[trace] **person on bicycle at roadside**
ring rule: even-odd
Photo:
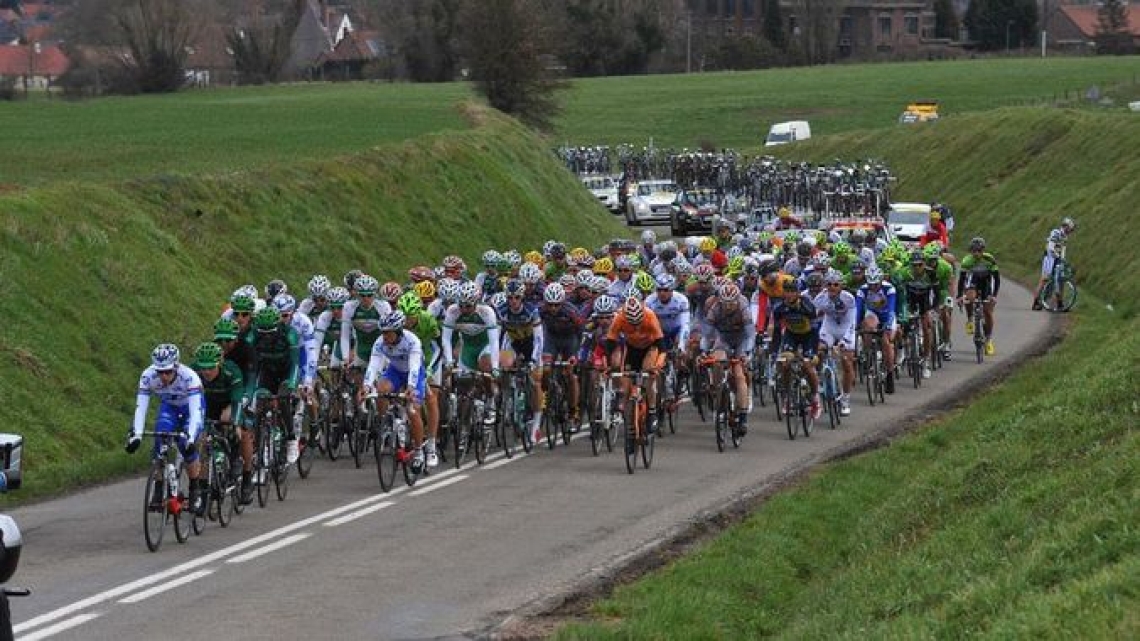
[[[645,391],[649,419],[648,428],[650,434],[655,433],[657,428],[657,395],[656,384],[659,357],[664,336],[659,322],[653,311],[645,308],[644,304],[635,297],[628,297],[623,305],[621,313],[616,315],[607,332],[604,344],[612,368],[619,372],[641,372],[648,375]],[[632,382],[630,378],[622,378],[622,395],[628,398]]]
[[[793,215],[791,208],[787,204],[779,208],[777,220],[772,224],[773,230],[778,231],[778,230],[799,229],[804,228],[804,222],[799,218]]]
[[[957,292],[957,282],[953,279],[954,267],[944,256],[943,246],[939,243],[931,241],[922,250],[926,265],[927,272],[934,275],[938,284],[936,303],[938,307],[943,330],[943,337],[944,346],[942,354],[944,360],[951,360],[951,324],[953,307]]]
[[[539,311],[542,324],[542,358],[544,391],[549,389],[549,378],[551,374],[551,364],[556,361],[570,362],[572,367],[576,361],[581,338],[581,334],[585,321],[577,307],[567,301],[564,287],[559,283],[552,283],[544,290],[544,304]],[[578,377],[567,369],[566,376],[568,387],[567,405],[570,414],[569,419],[576,432],[580,423],[579,401],[580,397]]]
[[[373,276],[362,274],[355,279],[355,287],[357,298],[347,301],[342,312],[342,324],[340,337],[341,353],[345,355],[349,370],[350,381],[355,385],[359,383],[361,373],[370,358],[372,346],[379,337],[379,319],[392,312],[390,305],[385,301],[375,299],[379,284]]]
[[[151,365],[144,370],[139,379],[135,411],[125,447],[128,454],[132,454],[139,449],[151,397],[159,397],[160,403],[153,430],[158,433],[181,432],[185,434],[176,442],[186,464],[191,488],[190,499],[192,507],[200,506],[200,466],[197,442],[203,430],[204,420],[203,415],[204,405],[201,380],[193,369],[180,363],[180,352],[176,345],[165,343],[155,347],[151,353]],[[160,482],[155,487],[152,503],[161,503],[165,494]],[[155,439],[152,456],[158,456],[159,440]]]
[[[500,363],[505,370],[529,365],[534,366],[541,364],[544,344],[543,325],[538,307],[525,300],[525,285],[521,280],[513,279],[506,283],[506,302],[496,310],[502,330]],[[541,367],[533,367],[530,372],[532,388],[530,398],[532,418],[531,435],[537,443],[542,414],[543,400],[542,381],[543,373]]]
[[[309,282],[307,287],[309,296],[297,304],[297,311],[309,317],[315,323],[319,317],[328,307],[327,292],[333,286],[327,276],[317,274],[312,277]]]
[[[782,380],[788,376],[789,358],[798,348],[803,360],[803,370],[809,382],[812,400],[810,410],[812,418],[819,418],[822,409],[818,392],[819,386],[815,366],[815,357],[819,342],[818,332],[813,326],[813,322],[817,317],[817,312],[809,296],[796,289],[793,277],[783,274],[780,278],[781,298],[774,301],[771,312],[771,328],[772,336],[771,345],[780,356],[777,361]],[[791,409],[785,405],[784,413]]]
[[[919,317],[923,339],[925,363],[922,374],[924,378],[930,378],[933,349],[932,326],[929,311],[937,308],[939,288],[937,277],[926,268],[926,262],[921,250],[915,250],[910,257],[910,268],[901,272],[899,276],[903,286],[905,311],[907,318]]]
[[[192,367],[197,373],[201,381],[205,406],[203,419],[240,427],[245,388],[242,372],[234,362],[224,359],[222,347],[214,342],[204,342],[195,349]],[[229,440],[236,446],[230,449],[235,453],[230,465],[242,465],[240,501],[250,503],[253,488],[251,479],[252,457],[254,447],[252,431],[242,429]],[[201,513],[206,503],[201,500],[201,506],[196,506],[196,512]]]
[[[287,394],[291,396],[297,392],[300,369],[301,340],[298,333],[288,322],[283,320],[277,308],[271,305],[258,312],[254,320],[255,331],[246,336],[246,341],[253,349],[255,356],[254,375],[247,379],[246,397],[256,403],[256,390],[263,389],[274,395]],[[295,463],[299,455],[299,449],[295,427],[296,421],[286,420],[281,424],[287,433],[287,460],[289,464]],[[244,414],[247,424],[253,421],[256,414],[256,406],[252,404],[249,412]],[[280,410],[280,416],[293,416],[295,408],[290,407]]]
[[[881,347],[886,374],[884,385],[886,393],[894,394],[894,374],[895,356],[894,341],[898,326],[896,311],[896,289],[880,268],[874,267],[867,270],[867,281],[856,293],[856,318],[864,332],[874,332],[881,331]]]
[[[857,305],[855,296],[844,288],[844,279],[839,272],[832,270],[826,273],[823,280],[826,290],[815,296],[812,302],[823,322],[819,330],[820,350],[827,350],[838,344],[840,348],[840,359],[843,372],[842,379],[842,393],[839,399],[840,416],[851,415],[850,396],[855,380],[854,355],[855,351],[857,318]]]
[[[929,243],[937,241],[943,247],[949,247],[949,239],[947,226],[941,219],[941,211],[932,209],[929,215],[928,223],[925,231],[919,240],[920,246],[924,247]]]
[[[720,287],[715,298],[705,312],[705,325],[710,333],[701,337],[701,351],[711,351],[711,356],[720,362],[735,357],[736,362],[731,364],[731,373],[735,380],[736,396],[737,430],[740,435],[747,433],[747,415],[751,408],[751,386],[749,366],[752,351],[755,347],[756,327],[748,302],[735,284],[728,282]]]
[[[1039,298],[1046,284],[1052,277],[1057,258],[1064,259],[1069,236],[1076,230],[1076,222],[1071,218],[1067,217],[1062,220],[1060,227],[1053,229],[1047,237],[1045,251],[1042,261],[1041,274],[1039,281],[1033,295],[1032,309],[1037,311],[1043,308]]]
[[[983,328],[985,339],[984,351],[986,355],[993,355],[996,351],[993,343],[994,319],[994,311],[1001,282],[1000,274],[996,260],[992,253],[986,252],[986,241],[981,237],[975,237],[970,242],[968,254],[962,259],[958,282],[959,304],[964,305],[966,314],[966,334],[973,337],[975,329],[973,320],[974,304],[981,304],[983,311]]]
[[[457,303],[450,306],[444,318],[441,341],[442,345],[444,368],[450,372],[456,365],[453,340],[458,333],[460,349],[458,363],[460,371],[479,371],[491,374],[492,380],[484,382],[485,412],[484,420],[491,425],[497,420],[494,401],[500,365],[499,357],[500,331],[496,313],[490,306],[480,303],[481,297],[478,287],[469,280],[460,286]]]
[[[420,407],[426,395],[426,371],[424,367],[424,353],[422,343],[415,333],[405,329],[405,315],[398,309],[381,318],[378,325],[381,336],[373,344],[367,368],[363,377],[362,394],[367,396],[373,389],[380,394],[404,393],[407,402],[406,413],[411,429],[412,446],[414,451],[411,466],[413,474],[419,475],[425,467],[424,440],[424,428]],[[388,399],[381,397],[376,399],[377,413],[382,416],[387,410]]]
[[[427,467],[433,468],[439,465],[437,442],[439,423],[439,389],[442,384],[442,358],[439,342],[441,335],[440,323],[425,309],[420,296],[413,290],[405,293],[398,301],[397,308],[404,316],[404,328],[414,333],[421,343],[426,382],[425,395],[422,400],[427,420],[424,450]]]

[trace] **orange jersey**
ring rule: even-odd
[[[784,289],[783,284],[785,273],[780,271],[774,284],[770,284],[761,279],[759,283],[759,286],[762,292],[772,299],[781,299],[784,294]]]
[[[635,349],[646,349],[664,337],[660,323],[655,313],[651,309],[645,308],[643,321],[638,325],[632,325],[626,319],[623,313],[616,314],[607,334],[607,339],[615,342],[624,336],[626,345]]]

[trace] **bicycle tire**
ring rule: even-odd
[[[634,474],[637,466],[638,447],[636,429],[637,413],[636,400],[632,397],[625,400],[623,409],[624,443],[625,463],[628,474]]]
[[[800,403],[799,411],[800,425],[805,438],[810,437],[814,420],[808,401],[805,397],[803,387],[808,384],[801,378],[801,386],[799,391]]]
[[[604,436],[602,424],[604,419],[604,394],[600,389],[595,389],[590,396],[589,416],[590,418],[590,438],[592,455],[596,457],[600,455],[605,436]]]
[[[315,457],[317,449],[316,442],[312,437],[312,431],[313,422],[311,418],[308,414],[307,408],[303,408],[303,413],[302,424],[298,435],[299,457],[296,465],[298,474],[301,479],[307,479],[312,469],[313,461]]]
[[[291,464],[287,463],[287,440],[282,432],[280,441],[275,448],[273,464],[271,471],[271,476],[274,483],[275,493],[279,502],[284,501],[288,494],[289,489]]]
[[[790,440],[795,440],[798,433],[798,426],[795,424],[793,415],[799,408],[799,396],[793,374],[789,373],[787,383],[782,394],[786,400],[786,407],[783,413],[787,433]]]
[[[169,517],[169,507],[165,492],[162,493],[163,499],[160,505],[152,506],[151,499],[157,485],[162,484],[164,477],[164,465],[162,461],[156,461],[152,466],[144,487],[144,520],[143,524],[144,532],[144,538],[149,552],[157,552],[161,545],[164,535],[165,527]]]
[[[704,389],[704,378],[701,365],[695,362],[694,365],[690,370],[690,397],[695,407],[702,422],[707,421],[704,403],[705,392]]]
[[[273,460],[272,449],[268,444],[269,434],[269,428],[266,422],[267,418],[263,416],[259,422],[256,438],[255,463],[254,470],[257,498],[259,507],[265,508],[268,502],[269,492],[269,471]]]
[[[876,367],[876,351],[871,341],[865,341],[863,348],[862,364],[861,367],[866,369],[863,379],[868,397],[869,403],[873,408],[875,404],[874,389],[876,380],[879,373]]]
[[[234,493],[236,491],[234,480],[230,475],[231,459],[227,450],[223,456],[223,460],[220,465],[215,460],[214,465],[221,468],[216,470],[212,477],[212,503],[215,507],[215,515],[220,526],[226,528],[232,520],[236,501]]]
[[[724,453],[728,439],[729,425],[729,411],[728,407],[729,397],[728,391],[726,386],[722,385],[720,391],[717,396],[717,402],[714,411],[714,429],[717,451]]]
[[[474,404],[470,397],[464,396],[457,400],[456,431],[453,445],[456,459],[454,464],[456,469],[461,467],[471,449],[472,443],[474,412]]]
[[[638,441],[642,464],[644,469],[649,469],[652,464],[655,448],[656,434],[648,430],[648,412],[646,407],[639,410],[641,425],[640,431],[641,436]],[[657,430],[660,431],[660,426]]]
[[[547,410],[543,414],[541,425],[542,431],[549,450],[555,449],[558,436],[557,433],[557,428],[554,421],[554,407],[550,402],[550,397],[548,394],[546,403]]]
[[[340,457],[344,434],[344,429],[348,422],[347,415],[347,409],[339,393],[330,400],[330,418],[326,426],[326,454],[331,461],[335,461]],[[335,425],[332,419],[332,415],[336,417]]]
[[[509,415],[505,416],[500,412],[500,419],[496,426],[497,437],[500,441],[505,457],[509,459],[513,458],[517,445],[518,431],[516,425],[518,417],[512,406]]]
[[[358,419],[353,427],[352,438],[350,442],[350,449],[352,453],[354,465],[358,470],[362,467],[364,460],[365,453],[368,448],[368,440],[376,420],[376,410],[374,404],[368,403],[364,413]]]
[[[383,492],[390,492],[394,484],[397,466],[396,451],[396,444],[389,417],[385,417],[380,435],[373,441],[373,452],[376,464],[379,484]]]
[[[184,463],[179,463],[178,501],[181,508],[173,513],[173,523],[176,540],[183,545],[190,538],[194,514],[189,508],[188,490],[190,486],[187,468]]]
[[[1056,311],[1063,312],[1068,312],[1074,307],[1077,301],[1078,291],[1074,283],[1070,279],[1062,282],[1061,288],[1062,292],[1060,297],[1062,302]]]
[[[482,465],[485,463],[488,454],[491,431],[485,421],[485,414],[474,418],[472,426],[471,439],[477,464]]]
[[[757,399],[760,407],[766,407],[767,403],[765,391],[768,385],[768,374],[766,370],[766,364],[767,356],[760,350],[755,350],[754,355],[759,354],[759,358],[761,359],[759,369],[754,371],[753,376],[753,398]]]

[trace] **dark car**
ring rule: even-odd
[[[695,188],[683,190],[679,192],[671,207],[670,225],[673,236],[684,236],[693,231],[712,231],[714,218],[719,214],[718,198],[714,190],[706,188]]]

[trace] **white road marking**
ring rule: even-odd
[[[486,470],[490,470],[498,468],[528,456],[528,454],[524,452],[520,452],[513,457],[515,458],[504,458],[493,463],[486,464],[478,469]]]
[[[324,523],[324,527],[334,527],[357,519],[367,515],[394,505],[394,501],[388,501],[358,510]]]
[[[464,474],[446,480],[441,482],[433,483],[432,485],[411,492],[409,496],[419,496],[442,488],[459,482],[468,478],[470,475]]]
[[[166,583],[132,595],[119,600],[119,603],[136,603],[151,597],[181,586],[213,573],[216,569],[209,569],[195,572]]]
[[[21,641],[38,641],[83,624],[101,616],[103,613],[86,613],[65,620],[31,634],[19,636]]]
[[[242,563],[296,543],[309,537],[312,533],[300,533],[276,541],[264,547],[258,549],[235,557],[226,561],[231,564]]]

